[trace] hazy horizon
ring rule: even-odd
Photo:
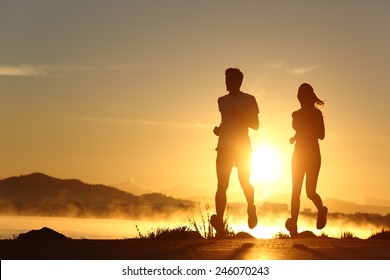
[[[139,237],[139,233],[145,235],[158,229],[173,229],[179,227],[187,227],[194,230],[191,222],[195,221],[197,225],[202,227],[206,213],[203,209],[202,212],[195,212],[188,216],[183,215],[161,220],[156,219],[150,220],[146,219],[112,218],[90,218],[34,216],[19,215],[15,216],[9,215],[0,215],[0,219],[2,226],[0,229],[0,239],[11,238],[18,235],[18,234],[47,227],[64,234],[69,237],[77,239],[83,238],[92,239],[113,239],[134,238]],[[367,216],[346,215],[346,216],[329,215],[327,227],[322,230],[315,229],[315,216],[305,215],[301,215],[299,221],[299,232],[311,231],[318,236],[325,234],[330,237],[339,238],[345,233],[352,233],[356,237],[364,239],[384,229],[388,230],[388,224],[383,223],[383,219],[378,219],[375,215]],[[246,219],[230,212],[228,219],[228,225],[231,230],[235,232],[246,232],[257,238],[263,238],[268,239],[273,238],[279,233],[289,234],[284,225],[285,219],[287,212],[276,214],[259,215],[261,221],[255,229],[249,229],[246,223]]]
[[[49,227],[72,238],[112,239],[137,237],[141,234],[147,234],[158,229],[182,227],[186,226],[194,230],[191,226],[194,222],[203,227],[213,211],[213,201],[204,199],[200,201],[194,200],[191,205],[184,201],[170,198],[163,195],[154,195],[151,199],[135,200],[136,198],[109,186],[95,185],[81,182],[74,178],[62,180],[47,177],[43,174],[32,174],[2,182],[0,190],[5,194],[0,201],[1,216],[0,238],[14,238],[19,234],[34,229]],[[317,235],[325,234],[331,237],[339,237],[349,232],[360,238],[367,238],[373,234],[389,227],[390,207],[378,207],[353,204],[340,200],[324,200],[331,210],[328,214],[328,220],[327,227],[322,230],[315,230],[316,213],[303,198],[299,223],[299,229],[312,231]],[[261,202],[257,201],[257,210],[259,221],[258,227],[252,230],[247,227],[246,214],[247,207],[245,203],[228,203],[226,216],[229,227],[235,232],[247,232],[257,238],[272,238],[279,233],[287,233],[283,223],[290,214],[288,204],[284,203]],[[30,197],[26,189],[30,189],[35,195]],[[15,191],[18,187],[21,188],[19,196]]]
[[[72,186],[74,180],[77,181],[86,186],[92,187],[97,186],[112,187],[118,190],[137,196],[142,196],[154,194],[160,194],[164,197],[170,197],[176,200],[182,200],[191,201],[196,204],[206,204],[211,205],[212,210],[214,206],[214,193],[210,193],[209,195],[193,195],[180,197],[174,194],[150,191],[141,192],[135,189],[123,188],[117,186],[86,182],[74,177],[66,178],[55,178],[49,174],[45,174],[41,172],[35,172],[31,174],[24,174],[8,177],[10,178],[0,178],[0,181],[5,179],[16,178],[31,177],[40,178],[45,185],[46,178],[52,178],[61,183],[61,186],[66,186],[65,182],[69,181],[68,188]],[[324,203],[329,206],[331,212],[342,213],[347,214],[362,213],[386,215],[390,213],[390,205],[389,200],[384,199],[380,200],[372,199],[360,204],[346,200],[342,198],[324,197]],[[261,207],[270,203],[270,206],[274,205],[277,209],[281,205],[285,205],[289,210],[291,194],[281,194],[263,199],[255,198],[255,204]],[[231,205],[239,204],[246,205],[244,197],[239,186],[235,186],[228,191],[231,198],[228,202]],[[316,211],[315,207],[311,201],[306,196],[302,196],[301,201],[301,211]],[[38,188],[39,184],[34,180],[34,186]],[[56,183],[51,183],[52,187],[56,187]],[[55,200],[59,200],[58,196]]]

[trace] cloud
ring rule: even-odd
[[[307,73],[312,71],[318,68],[317,66],[308,66],[310,67],[305,67],[297,68],[287,69],[286,71],[291,74],[299,75]]]
[[[280,62],[279,62],[272,65],[271,66],[272,70],[273,69],[281,70],[290,74],[296,75],[300,75],[305,74],[319,68],[318,66],[314,66],[298,67],[291,68],[287,66],[284,63]]]
[[[208,129],[213,127],[213,125],[211,124],[201,123],[197,122],[193,123],[165,121],[160,121],[141,119],[133,119],[111,118],[103,118],[85,117],[81,117],[82,120],[87,121],[93,121],[108,122],[126,124],[131,125],[152,126],[163,126],[181,128],[193,127],[200,128],[206,128]]]
[[[55,66],[45,65],[32,65],[26,64],[18,66],[13,66],[9,65],[1,66],[0,64],[0,76],[27,77],[39,77],[58,76],[62,76],[67,74],[76,73],[98,72],[119,71],[119,70],[124,71],[136,69],[154,69],[158,68],[157,66],[143,63],[123,63],[119,64],[111,64],[100,66],[76,65],[59,65]]]
[[[353,142],[366,143],[386,144],[390,143],[390,137],[389,135],[385,133],[381,134],[363,133],[359,134],[359,137],[357,137],[351,136],[351,133],[341,132],[341,131],[329,129],[328,137],[330,137],[335,140],[339,141],[348,142],[355,141]]]
[[[21,65],[23,66],[0,66],[0,76],[15,76],[19,77],[26,76],[41,76],[44,74],[48,67],[42,66],[41,66]]]

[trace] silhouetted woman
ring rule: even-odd
[[[296,133],[290,140],[291,145],[295,142],[295,147],[292,159],[292,188],[291,211],[291,218],[287,219],[286,226],[290,233],[291,237],[295,237],[298,234],[297,229],[297,223],[300,206],[300,198],[304,176],[306,176],[306,193],[308,198],[313,201],[318,211],[317,222],[316,229],[321,229],[325,227],[326,223],[326,217],[328,210],[323,204],[321,198],[316,192],[317,182],[321,164],[321,157],[318,139],[324,140],[325,134],[325,130],[322,112],[315,105],[323,105],[324,101],[320,100],[315,93],[311,85],[304,83],[299,87],[297,96],[302,108],[292,113],[292,126]]]

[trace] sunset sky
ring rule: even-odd
[[[386,0],[300,1],[221,0],[201,1],[167,0],[162,1],[86,0],[1,0],[0,5],[0,178],[39,172],[58,178],[77,178],[85,182],[112,185],[134,193],[161,192],[178,198],[213,197],[216,189],[215,161],[217,137],[212,134],[213,127],[221,122],[216,99],[225,94],[224,71],[227,67],[239,67],[245,74],[242,91],[255,95],[260,109],[260,130],[250,133],[256,158],[252,176],[258,199],[288,203],[291,190],[290,160],[294,148],[288,141],[294,132],[291,126],[291,113],[300,107],[296,96],[299,85],[304,82],[310,83],[319,97],[327,101],[321,109],[324,115],[327,136],[321,143],[322,161],[318,189],[322,197],[342,199],[354,202],[390,206],[390,77],[390,16],[390,2]],[[228,200],[245,201],[233,172]],[[261,168],[264,159],[268,162]]]

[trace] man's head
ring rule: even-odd
[[[243,73],[237,68],[229,68],[225,70],[225,82],[227,91],[231,92],[235,92],[239,91],[243,80]]]

